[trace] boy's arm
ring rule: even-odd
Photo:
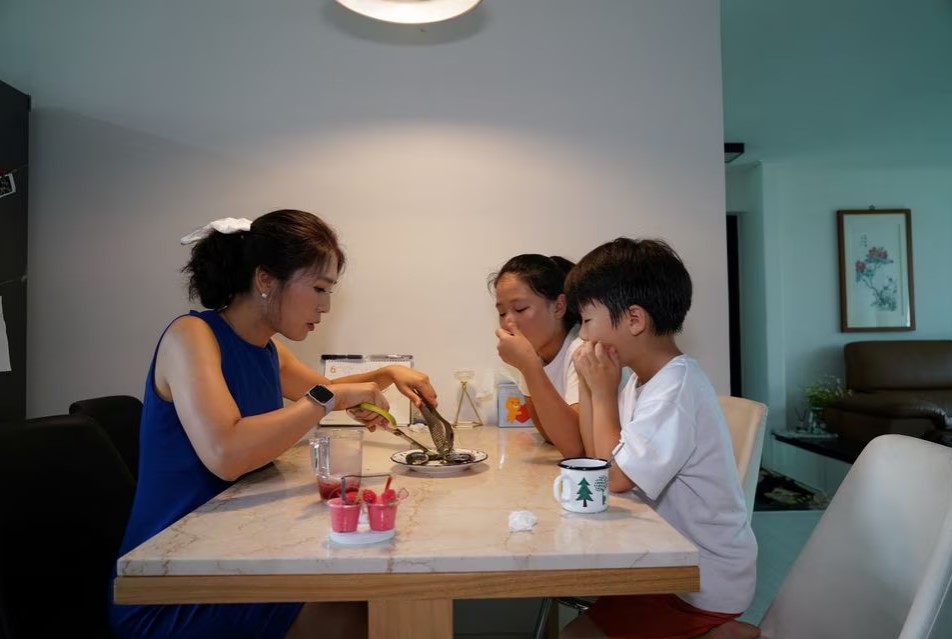
[[[591,457],[596,457],[595,453],[593,429],[593,418],[592,420],[593,409],[591,392],[583,377],[579,375],[579,430],[583,445],[585,455]]]
[[[584,412],[589,425],[588,430],[591,435],[590,443],[586,443],[586,452],[592,456],[605,459],[609,458],[621,439],[621,430],[618,403],[618,388],[621,377],[621,366],[616,352],[600,344],[588,342],[578,348],[573,358],[580,380],[580,398],[583,402],[587,401],[590,410],[583,409],[579,418]],[[609,489],[614,492],[623,492],[634,488],[634,483],[618,468],[617,464],[613,464],[609,470]],[[580,428],[584,438],[587,429]]]
[[[609,459],[621,439],[621,428],[619,415],[617,394],[614,388],[610,389],[605,388],[598,391],[592,390],[592,416],[593,424],[594,456],[603,459]],[[625,474],[617,464],[612,464],[609,470],[609,490],[613,492],[626,492],[632,490],[635,486],[634,482]]]

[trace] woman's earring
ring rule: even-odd
[[[262,292],[260,295],[261,298],[263,299],[267,299],[268,296],[267,293]]]

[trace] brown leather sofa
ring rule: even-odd
[[[952,443],[952,340],[900,340],[894,341],[862,341],[844,345],[846,387],[851,394],[830,404],[821,415],[828,429],[839,434],[841,440],[862,444],[881,434],[894,433],[926,438],[945,443]]]

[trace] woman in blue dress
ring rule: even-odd
[[[301,439],[327,412],[352,408],[363,402],[389,407],[380,390],[393,383],[416,404],[420,395],[434,402],[437,397],[426,375],[407,367],[395,366],[331,381],[296,358],[274,335],[279,334],[295,342],[305,339],[331,308],[330,298],[346,259],[333,230],[318,217],[302,211],[280,209],[251,221],[228,218],[216,221],[182,239],[183,244],[195,243],[185,272],[189,277],[189,293],[208,309],[174,318],[159,340],[146,380],[140,434],[140,468],[134,504],[119,555],[126,553],[237,481],[241,477],[273,460]],[[172,605],[110,605],[110,619],[116,639],[176,639],[336,637],[347,638],[366,636],[366,605],[362,603],[281,603]],[[352,414],[373,429],[381,419],[377,414],[358,410]]]

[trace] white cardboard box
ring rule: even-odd
[[[331,380],[345,376],[367,372],[395,364],[413,368],[413,355],[322,355],[323,373]],[[396,386],[392,385],[383,392],[390,404],[390,411],[400,425],[408,425],[410,421],[410,400],[397,390]],[[319,422],[323,425],[359,425],[359,422],[350,417],[345,411],[339,410],[329,414]]]

